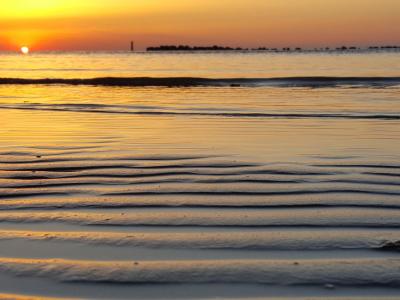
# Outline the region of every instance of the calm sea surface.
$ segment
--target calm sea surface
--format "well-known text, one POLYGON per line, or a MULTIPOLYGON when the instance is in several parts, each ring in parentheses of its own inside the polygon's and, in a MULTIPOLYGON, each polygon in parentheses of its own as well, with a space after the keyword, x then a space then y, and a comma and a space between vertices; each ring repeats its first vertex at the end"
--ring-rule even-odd
POLYGON ((171 77, 186 76, 220 78, 233 77, 245 78, 305 76, 399 76, 400 52, 384 53, 301 53, 297 54, 271 53, 182 53, 123 53, 50 53, 40 54, 36 53, 26 56, 18 54, 0 54, 0 69, 2 77, 14 77, 37 78, 49 77, 62 78, 85 78, 109 76, 122 76, 129 77, 144 76, 171 77))
POLYGON ((76 85, 22 85, 0 84, 0 293, 63 297, 120 299, 145 298, 238 298, 315 296, 325 300, 329 296, 399 296, 400 258, 396 252, 375 251, 389 241, 400 241, 400 53, 312 53, 294 54, 242 53, 34 53, 28 56, 0 53, 0 78, 56 79, 106 77, 187 77, 249 79, 240 85, 177 87, 132 87, 76 85), (281 78, 279 83, 264 80, 270 78, 281 78), (323 82, 315 76, 329 77, 323 82), (300 83, 293 77, 305 77, 300 83))

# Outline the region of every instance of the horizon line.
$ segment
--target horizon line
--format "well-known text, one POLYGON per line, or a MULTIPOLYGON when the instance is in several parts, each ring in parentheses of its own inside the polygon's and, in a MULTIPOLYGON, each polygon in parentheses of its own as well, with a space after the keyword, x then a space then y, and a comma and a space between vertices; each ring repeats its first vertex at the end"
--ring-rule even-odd
MULTIPOLYGON (((281 47, 268 47, 264 46, 254 47, 242 47, 224 46, 216 45, 200 46, 184 44, 163 44, 156 46, 148 46, 143 49, 133 50, 130 47, 114 49, 41 49, 35 50, 35 47, 29 47, 30 51, 38 53, 39 52, 45 53, 46 52, 124 52, 145 53, 168 52, 198 52, 205 51, 203 52, 243 51, 276 52, 319 52, 340 51, 344 51, 393 50, 400 50, 400 44, 378 44, 366 46, 354 45, 331 46, 315 47, 299 47, 295 46, 281 47), (170 47, 173 49, 162 49, 165 47, 170 47), (216 49, 212 47, 218 47, 216 49)), ((19 53, 21 48, 17 47, 16 49, 0 49, 0 53, 19 53)))

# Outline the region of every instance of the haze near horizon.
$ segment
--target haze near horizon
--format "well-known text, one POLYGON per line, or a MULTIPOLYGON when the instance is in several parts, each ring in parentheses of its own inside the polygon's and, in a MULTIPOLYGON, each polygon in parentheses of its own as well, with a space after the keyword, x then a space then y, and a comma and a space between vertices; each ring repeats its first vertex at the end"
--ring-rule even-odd
POLYGON ((380 44, 400 44, 400 19, 397 14, 400 9, 400 2, 393 0, 383 0, 379 2, 371 0, 328 0, 324 1, 314 0, 297 1, 293 0, 257 0, 241 1, 237 0, 203 1, 188 0, 184 2, 176 0, 167 1, 159 0, 134 1, 120 0, 79 1, 75 0, 48 1, 14 0, 3 3, 0 13, 0 50, 15 50, 24 45, 36 50, 120 50, 127 49, 127 43, 134 39, 139 49, 162 44, 219 45, 250 47, 266 46, 273 47, 311 47, 340 46, 346 44, 361 46, 380 44))

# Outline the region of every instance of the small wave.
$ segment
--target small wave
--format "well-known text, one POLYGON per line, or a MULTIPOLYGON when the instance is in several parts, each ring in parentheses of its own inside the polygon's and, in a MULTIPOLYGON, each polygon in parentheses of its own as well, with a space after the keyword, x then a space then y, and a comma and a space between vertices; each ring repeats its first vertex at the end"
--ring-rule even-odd
POLYGON ((5 105, 0 105, 0 109, 26 110, 41 111, 50 111, 73 112, 93 113, 114 114, 136 115, 147 116, 166 116, 199 117, 211 117, 234 118, 256 118, 261 119, 265 118, 278 119, 345 119, 368 120, 400 120, 400 114, 386 113, 377 114, 355 113, 305 113, 301 112, 295 113, 267 113, 245 112, 215 112, 197 111, 195 110, 186 112, 170 110, 132 110, 122 107, 102 105, 92 105, 88 106, 67 104, 44 105, 36 104, 23 104, 5 105))
POLYGON ((27 85, 27 84, 42 85, 56 84, 71 85, 117 86, 140 87, 147 87, 151 86, 158 87, 254 87, 266 86, 277 87, 309 87, 316 88, 327 87, 350 86, 383 87, 400 85, 400 77, 321 77, 315 76, 313 77, 293 77, 271 78, 225 78, 221 79, 213 78, 177 77, 111 77, 78 79, 56 78, 33 79, 17 78, 0 78, 0 84, 27 85))

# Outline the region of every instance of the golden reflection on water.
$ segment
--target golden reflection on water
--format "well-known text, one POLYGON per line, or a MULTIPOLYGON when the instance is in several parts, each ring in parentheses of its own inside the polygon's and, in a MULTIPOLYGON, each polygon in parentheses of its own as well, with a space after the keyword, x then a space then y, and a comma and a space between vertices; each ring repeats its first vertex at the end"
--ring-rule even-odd
POLYGON ((280 119, 261 119, 209 118, 163 117, 128 115, 112 115, 92 113, 73 113, 69 112, 0 110, 0 139, 2 147, 23 146, 31 147, 40 146, 57 147, 95 145, 106 147, 110 151, 133 151, 137 153, 204 153, 226 155, 236 155, 255 158, 264 161, 282 160, 287 161, 300 160, 305 157, 315 155, 382 157, 397 155, 400 144, 394 137, 400 133, 396 123, 386 123, 361 120, 314 120, 294 119, 290 120, 280 119))
POLYGON ((322 114, 374 115, 379 114, 399 114, 398 88, 377 89, 357 88, 329 88, 323 89, 287 88, 144 88, 73 87, 69 86, 1 86, 0 91, 0 139, 2 147, 15 146, 55 146, 91 144, 107 146, 109 151, 164 152, 202 152, 255 157, 264 161, 272 161, 278 159, 293 161, 305 156, 315 155, 384 157, 397 156, 399 129, 397 121, 386 120, 307 117, 322 114), (241 113, 279 114, 283 117, 240 117, 241 113), (305 118, 293 118, 284 116, 291 113, 305 114, 305 118), (177 115, 162 115, 171 112, 177 115))
POLYGON ((242 53, 189 54, 169 53, 120 53, 116 52, 104 53, 95 53, 37 53, 27 56, 0 53, 0 67, 1 77, 46 78, 85 78, 109 76, 133 77, 138 76, 163 77, 175 77, 186 76, 220 78, 242 77, 253 78, 303 76, 398 76, 400 67, 400 57, 398 53, 331 54, 323 54, 319 53, 303 54, 294 53, 290 54, 242 53))

